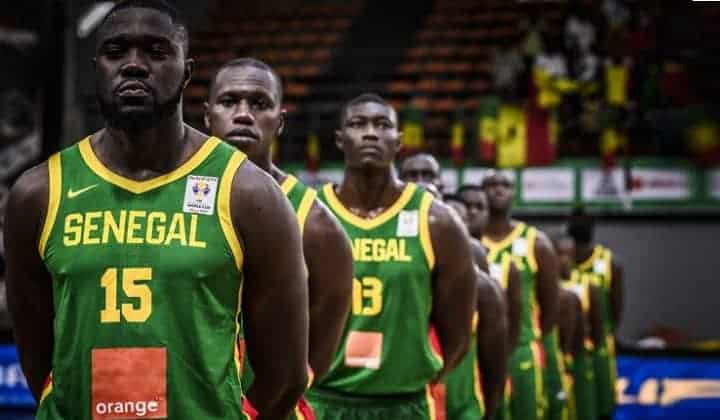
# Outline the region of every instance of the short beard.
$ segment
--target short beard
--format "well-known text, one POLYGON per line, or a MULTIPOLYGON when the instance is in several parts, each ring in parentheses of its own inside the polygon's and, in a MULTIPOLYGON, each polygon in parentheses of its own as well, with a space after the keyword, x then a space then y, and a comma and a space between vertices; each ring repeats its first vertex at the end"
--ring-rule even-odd
POLYGON ((164 103, 157 103, 153 99, 152 110, 148 112, 138 112, 124 113, 119 110, 119 104, 115 101, 105 102, 99 94, 96 94, 101 113, 104 117, 108 126, 115 129, 131 132, 138 132, 156 127, 160 122, 176 113, 179 105, 182 99, 183 85, 181 84, 177 89, 174 95, 164 103))

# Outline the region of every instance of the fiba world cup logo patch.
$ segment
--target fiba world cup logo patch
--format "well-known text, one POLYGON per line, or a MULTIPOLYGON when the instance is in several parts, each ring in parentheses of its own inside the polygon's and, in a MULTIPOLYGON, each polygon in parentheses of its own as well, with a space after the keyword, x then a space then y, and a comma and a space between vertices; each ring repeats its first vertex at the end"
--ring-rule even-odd
POLYGON ((217 192, 218 178, 213 177, 189 175, 187 179, 186 189, 184 199, 183 208, 183 212, 206 215, 212 215, 214 212, 215 200, 217 192))

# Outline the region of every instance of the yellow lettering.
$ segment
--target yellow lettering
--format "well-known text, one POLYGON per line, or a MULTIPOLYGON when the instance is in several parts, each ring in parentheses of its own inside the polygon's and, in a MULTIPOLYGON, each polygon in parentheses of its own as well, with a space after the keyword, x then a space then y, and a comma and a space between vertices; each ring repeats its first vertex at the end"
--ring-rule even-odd
POLYGON ((157 245, 162 244, 165 238, 165 229, 166 217, 165 213, 161 212, 151 212, 148 216, 148 223, 146 232, 146 236, 145 241, 149 244, 157 245), (155 232, 158 236, 153 236, 155 232), (155 225, 157 221, 157 227, 155 225))
POLYGON ((83 219, 83 215, 79 213, 72 213, 67 215, 65 219, 64 230, 63 243, 65 247, 77 246, 81 240, 83 219))
POLYGON ((385 254, 385 240, 381 239, 374 239, 372 242, 372 261, 381 262, 386 261, 385 254))
POLYGON ((371 258, 372 248, 372 240, 370 239, 362 238, 364 239, 360 239, 361 243, 361 256, 360 260, 363 261, 370 261, 372 257, 371 258))
MULTIPOLYGON (((394 239, 389 239, 386 248, 386 260, 391 261, 398 261, 400 257, 398 253, 398 242, 394 239)), ((404 244, 404 240, 400 240, 400 244, 404 244)))
POLYGON ((207 246, 206 242, 197 240, 197 232, 198 216, 195 214, 191 215, 190 230, 189 246, 199 248, 206 248, 207 246))
POLYGON ((359 248, 359 244, 360 240, 356 238, 357 239, 352 240, 351 243, 352 253, 354 262, 355 261, 359 261, 359 253, 360 255, 359 248))
POLYGON ((406 262, 410 262, 412 261, 412 257, 406 254, 406 243, 404 239, 401 239, 399 245, 399 256, 397 260, 398 261, 406 262))
POLYGON ((128 225, 126 241, 129 244, 143 244, 143 238, 134 236, 137 231, 142 227, 141 223, 136 220, 146 218, 147 212, 145 211, 130 210, 128 218, 128 225))
POLYGON ((167 236, 165 240, 165 245, 169 245, 173 240, 179 240, 182 246, 187 246, 187 242, 185 225, 185 221, 182 213, 174 213, 171 223, 167 236))
POLYGON ((83 245, 95 245, 100 243, 100 237, 91 237, 91 234, 99 228, 98 224, 93 224, 93 219, 98 219, 103 216, 101 212, 87 212, 85 215, 83 231, 83 245))
POLYGON ((103 215, 104 217, 103 223, 102 242, 104 244, 108 243, 110 231, 113 233, 116 243, 123 244, 125 237, 125 230, 127 213, 126 210, 121 210, 119 216, 119 223, 115 220, 111 211, 105 211, 103 215))

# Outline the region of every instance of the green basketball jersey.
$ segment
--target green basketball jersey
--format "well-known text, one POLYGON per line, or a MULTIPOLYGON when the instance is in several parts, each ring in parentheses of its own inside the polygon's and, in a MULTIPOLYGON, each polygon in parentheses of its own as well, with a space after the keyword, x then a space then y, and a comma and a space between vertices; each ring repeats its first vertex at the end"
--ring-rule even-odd
POLYGON ((600 291, 600 306, 603 323, 603 328, 606 335, 612 335, 614 330, 614 324, 610 302, 610 292, 612 281, 612 251, 598 244, 595 247, 591 256, 586 260, 576 266, 575 271, 585 278, 589 276, 590 280, 600 291))
POLYGON ((342 224, 352 243, 354 271, 352 307, 338 351, 327 374, 319 381, 318 386, 348 393, 371 396, 421 392, 442 367, 441 355, 431 345, 430 317, 432 302, 432 272, 434 264, 434 254, 430 237, 428 214, 433 199, 431 195, 410 182, 395 203, 378 216, 371 219, 360 218, 346 209, 336 196, 332 185, 326 185, 318 195, 324 201, 342 224))
POLYGON ((236 344, 238 336, 243 254, 230 217, 230 192, 233 177, 246 156, 211 136, 191 158, 171 173, 145 181, 130 180, 112 172, 95 156, 89 138, 49 158, 50 193, 48 211, 38 249, 53 280, 55 330, 52 372, 38 409, 37 419, 124 419, 144 417, 182 419, 242 419, 239 353, 236 344))
POLYGON ((488 260, 491 265, 501 263, 506 254, 511 256, 520 275, 522 294, 522 306, 521 329, 518 343, 522 346, 540 338, 541 334, 539 323, 539 310, 535 294, 535 285, 537 269, 537 262, 535 258, 535 245, 537 230, 523 223, 519 223, 503 240, 496 242, 484 237, 482 241, 489 251, 488 260))

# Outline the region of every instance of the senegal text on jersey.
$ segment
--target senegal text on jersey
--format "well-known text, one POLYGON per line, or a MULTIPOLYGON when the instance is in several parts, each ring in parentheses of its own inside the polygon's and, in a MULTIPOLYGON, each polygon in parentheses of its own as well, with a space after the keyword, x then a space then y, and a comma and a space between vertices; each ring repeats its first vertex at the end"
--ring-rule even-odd
POLYGON ((412 257, 406 253, 406 244, 405 239, 389 238, 390 239, 372 238, 354 238, 352 242, 352 250, 354 261, 359 262, 385 262, 389 261, 408 262, 412 262, 412 257))
POLYGON ((72 213, 65 216, 64 227, 63 244, 67 247, 81 245, 95 245, 106 244, 110 242, 121 244, 145 244, 167 246, 175 244, 197 248, 206 248, 207 243, 198 239, 198 216, 194 214, 175 213, 171 215, 159 211, 121 210, 119 211, 98 211, 82 213, 72 213))

